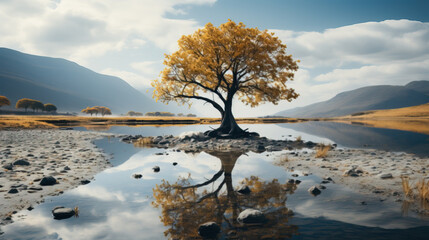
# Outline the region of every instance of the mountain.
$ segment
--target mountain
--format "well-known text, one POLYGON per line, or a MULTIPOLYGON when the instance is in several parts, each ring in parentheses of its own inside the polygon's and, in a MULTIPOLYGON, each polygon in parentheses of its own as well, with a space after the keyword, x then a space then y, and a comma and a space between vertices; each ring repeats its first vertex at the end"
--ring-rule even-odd
POLYGON ((52 103, 56 105, 59 111, 64 112, 68 111, 77 112, 84 108, 97 105, 109 107, 114 114, 126 113, 131 110, 143 112, 154 111, 169 111, 169 107, 157 102, 135 89, 122 79, 116 77, 100 74, 79 65, 73 62, 63 59, 46 57, 31 55, 5 48, 0 48, 0 94, 9 98, 14 106, 18 99, 25 98, 29 98, 39 100, 45 103, 52 103))
POLYGON ((388 85, 370 86, 357 89, 351 91, 343 92, 328 100, 323 102, 316 103, 306 106, 283 111, 275 114, 280 116, 295 117, 330 117, 341 116, 369 110, 389 109, 406 107, 429 103, 429 81, 415 81, 403 86, 394 86, 388 85))
POLYGON ((423 80, 419 81, 415 81, 411 82, 404 86, 408 89, 414 90, 420 92, 424 94, 429 95, 429 81, 423 80))

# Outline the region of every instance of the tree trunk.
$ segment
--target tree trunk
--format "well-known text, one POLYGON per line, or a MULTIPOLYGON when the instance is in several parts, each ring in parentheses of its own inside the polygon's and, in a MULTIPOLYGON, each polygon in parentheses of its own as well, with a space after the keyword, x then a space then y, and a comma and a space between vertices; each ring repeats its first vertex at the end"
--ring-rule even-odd
POLYGON ((222 121, 220 127, 214 130, 208 132, 208 135, 212 137, 230 138, 234 138, 247 137, 249 133, 241 129, 238 125, 232 113, 232 97, 229 97, 225 104, 225 110, 223 115, 222 116, 222 121))

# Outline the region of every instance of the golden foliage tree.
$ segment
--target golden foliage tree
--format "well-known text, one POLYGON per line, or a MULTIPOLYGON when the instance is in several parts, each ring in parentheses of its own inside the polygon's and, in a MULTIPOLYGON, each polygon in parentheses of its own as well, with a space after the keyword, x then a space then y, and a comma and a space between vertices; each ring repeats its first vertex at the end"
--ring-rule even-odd
POLYGON ((45 104, 44 105, 44 111, 49 112, 55 112, 57 111, 57 107, 53 104, 49 103, 45 104))
POLYGON ((166 103, 173 101, 183 104, 190 104, 191 99, 201 100, 210 104, 219 111, 222 117, 222 123, 218 129, 208 132, 209 136, 239 137, 248 135, 248 133, 242 130, 237 124, 232 113, 232 103, 235 96, 242 102, 253 107, 263 103, 270 102, 276 104, 281 100, 291 101, 299 96, 293 89, 287 87, 286 82, 294 79, 294 73, 298 68, 297 62, 293 60, 291 55, 286 54, 286 46, 280 40, 267 30, 261 31, 256 28, 248 28, 242 23, 237 24, 231 20, 216 27, 209 23, 203 28, 190 35, 181 37, 178 42, 180 49, 170 55, 166 55, 164 63, 165 67, 159 79, 153 81, 152 85, 155 89, 153 95, 155 99, 166 103))
POLYGON ((33 112, 37 110, 44 110, 44 104, 40 101, 36 100, 32 100, 30 103, 30 108, 33 109, 33 112))
POLYGON ((298 227, 287 223, 292 213, 286 206, 287 194, 293 194, 297 185, 288 183, 282 184, 276 179, 269 181, 263 181, 257 177, 252 176, 241 181, 241 186, 248 186, 251 190, 250 196, 237 193, 233 186, 232 171, 238 158, 243 153, 237 152, 213 152, 209 154, 220 158, 222 165, 221 170, 214 174, 212 178, 203 183, 190 185, 190 177, 180 179, 175 183, 171 184, 167 181, 163 180, 161 184, 156 186, 153 190, 155 200, 151 203, 156 207, 160 207, 162 211, 161 220, 165 226, 170 227, 164 233, 169 239, 199 239, 198 232, 198 225, 212 220, 222 227, 222 235, 235 229, 237 235, 233 239, 259 239, 263 236, 269 236, 273 239, 286 239, 297 233, 298 227), (249 228, 241 226, 237 221, 238 213, 247 208, 255 208, 265 210, 271 210, 266 215, 268 221, 259 227, 249 228), (206 187, 214 184, 220 179, 219 185, 212 190, 206 187), (226 190, 226 194, 221 192, 224 186, 226 190), (198 191, 199 187, 205 190, 198 191))
POLYGON ((9 99, 5 96, 0 96, 0 107, 5 106, 10 106, 11 104, 9 99))
POLYGON ((16 104, 16 108, 24 108, 26 112, 28 108, 30 108, 34 111, 39 110, 37 109, 43 110, 44 106, 43 103, 37 100, 36 100, 25 98, 18 100, 16 104))
POLYGON ((110 109, 106 107, 102 106, 94 106, 92 107, 88 107, 80 111, 83 113, 90 114, 92 116, 94 114, 101 114, 102 116, 106 115, 110 115, 112 114, 110 109))

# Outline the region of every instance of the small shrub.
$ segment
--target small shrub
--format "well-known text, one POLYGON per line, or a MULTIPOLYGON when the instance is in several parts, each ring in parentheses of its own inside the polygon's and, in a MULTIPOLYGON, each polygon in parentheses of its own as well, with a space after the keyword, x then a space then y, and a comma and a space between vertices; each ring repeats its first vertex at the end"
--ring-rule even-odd
POLYGON ((330 149, 331 151, 331 145, 327 145, 321 144, 316 148, 316 153, 315 157, 318 158, 323 158, 327 156, 329 151, 330 149))
POLYGON ((303 137, 300 136, 296 137, 296 141, 299 142, 303 141, 302 140, 302 138, 303 137))

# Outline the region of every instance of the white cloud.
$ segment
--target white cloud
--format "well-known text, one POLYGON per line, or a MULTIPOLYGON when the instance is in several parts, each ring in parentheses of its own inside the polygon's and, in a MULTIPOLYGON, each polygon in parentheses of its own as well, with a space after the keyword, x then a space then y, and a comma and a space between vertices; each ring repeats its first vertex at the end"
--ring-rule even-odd
POLYGON ((176 49, 177 39, 184 34, 189 34, 199 27, 198 23, 194 20, 169 19, 165 17, 166 13, 178 14, 182 12, 178 6, 185 4, 213 4, 216 0, 162 0, 158 1, 144 0, 126 0, 122 1, 110 0, 71 0, 53 1, 39 0, 11 1, 0 1, 0 21, 4 23, 0 27, 0 45, 27 52, 65 58, 84 62, 95 55, 100 56, 110 51, 118 51, 128 48, 133 48, 140 46, 148 40, 160 48, 169 51, 176 49))
POLYGON ((158 77, 159 74, 161 70, 160 69, 163 65, 162 66, 162 61, 142 61, 144 62, 139 62, 131 63, 131 67, 136 70, 146 75, 147 75, 151 76, 155 78, 158 77))
POLYGON ((118 77, 124 80, 128 83, 133 87, 140 90, 143 90, 148 88, 151 87, 151 81, 157 77, 151 77, 153 78, 143 76, 137 73, 128 71, 118 70, 119 69, 106 68, 101 71, 101 73, 118 77))
POLYGON ((345 64, 383 64, 386 62, 401 62, 413 60, 418 61, 425 59, 429 56, 429 23, 424 23, 416 21, 404 20, 387 20, 380 22, 369 22, 341 27, 333 29, 328 29, 323 32, 295 32, 280 30, 273 30, 287 45, 289 50, 294 56, 302 61, 301 67, 307 68, 322 67, 340 67, 345 64))

